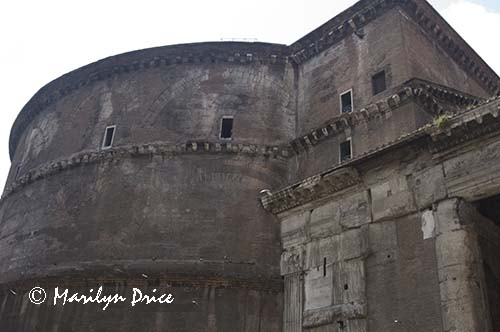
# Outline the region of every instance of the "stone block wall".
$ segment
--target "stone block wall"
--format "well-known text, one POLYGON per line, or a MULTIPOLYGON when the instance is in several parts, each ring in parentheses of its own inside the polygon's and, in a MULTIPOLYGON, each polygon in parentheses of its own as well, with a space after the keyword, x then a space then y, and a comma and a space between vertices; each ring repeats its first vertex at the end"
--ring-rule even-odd
MULTIPOLYGON (((333 188, 342 178, 330 182, 322 173, 297 186, 287 188, 287 203, 282 195, 283 207, 272 205, 280 221, 283 250, 281 258, 281 274, 286 278, 284 331, 422 331, 446 332, 451 331, 492 331, 496 315, 490 304, 496 303, 495 285, 491 278, 498 273, 496 258, 492 258, 500 233, 500 226, 481 215, 474 201, 500 194, 500 181, 494 171, 500 162, 499 152, 500 140, 498 133, 472 138, 465 145, 454 139, 462 134, 458 128, 444 136, 435 135, 434 141, 419 140, 362 162, 351 163, 359 179, 346 187, 333 188)), ((468 120, 496 111, 498 101, 479 108, 469 115, 465 114, 456 119, 460 126, 465 126, 468 120)))

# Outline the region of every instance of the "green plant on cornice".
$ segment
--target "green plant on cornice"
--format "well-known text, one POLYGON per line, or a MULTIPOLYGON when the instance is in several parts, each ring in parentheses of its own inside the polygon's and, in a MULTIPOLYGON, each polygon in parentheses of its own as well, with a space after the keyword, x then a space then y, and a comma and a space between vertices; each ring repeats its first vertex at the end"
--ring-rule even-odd
POLYGON ((442 129, 446 128, 449 125, 450 121, 450 116, 443 114, 442 114, 434 120, 434 124, 437 128, 442 129))

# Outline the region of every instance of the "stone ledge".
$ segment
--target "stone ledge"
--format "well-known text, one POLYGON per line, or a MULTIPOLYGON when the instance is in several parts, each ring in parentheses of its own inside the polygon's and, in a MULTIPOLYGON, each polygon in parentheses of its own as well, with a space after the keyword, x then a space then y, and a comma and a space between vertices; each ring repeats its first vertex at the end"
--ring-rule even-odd
POLYGON ((486 101, 463 113, 454 116, 448 117, 443 121, 442 125, 436 125, 430 135, 432 140, 431 149, 432 153, 437 153, 484 135, 488 134, 500 129, 500 96, 486 101))
POLYGON ((337 43, 346 37, 356 32, 378 17, 387 10, 395 6, 396 2, 393 0, 380 0, 376 1, 363 1, 356 4, 333 18, 315 30, 306 35, 293 44, 289 46, 290 50, 290 57, 295 63, 300 64, 305 62, 319 53, 323 51, 332 45, 337 43))
POLYGON ((485 101, 475 106, 468 111, 451 116, 446 116, 442 123, 435 122, 420 128, 411 133, 406 134, 391 142, 359 155, 341 164, 337 165, 318 174, 303 180, 291 186, 286 187, 273 193, 268 191, 263 191, 260 198, 263 206, 266 210, 276 214, 325 196, 357 184, 362 183, 362 181, 353 165, 357 164, 391 150, 418 140, 425 140, 429 150, 434 154, 471 140, 500 130, 500 96, 485 101), (327 178, 337 179, 338 176, 339 181, 333 183, 327 178))
POLYGON ((289 144, 289 149, 298 154, 323 141, 333 137, 346 129, 356 125, 363 121, 367 121, 376 117, 381 116, 398 108, 406 104, 415 99, 416 91, 410 87, 406 86, 396 91, 393 95, 389 97, 368 105, 358 111, 342 114, 331 119, 320 127, 310 131, 293 140, 289 144))
POLYGON ((242 144, 230 142, 215 143, 213 142, 190 142, 179 144, 172 144, 161 142, 154 142, 138 145, 129 145, 114 147, 110 149, 102 150, 88 150, 76 153, 68 157, 50 162, 30 170, 13 182, 10 186, 5 188, 0 202, 23 186, 33 182, 53 175, 71 168, 86 164, 91 164, 99 162, 108 161, 124 158, 149 155, 182 154, 240 154, 254 156, 260 156, 277 160, 286 160, 290 154, 286 147, 249 144, 242 144))
POLYGON ((368 121, 377 117, 384 117, 385 115, 394 111, 410 102, 414 102, 420 105, 429 113, 436 117, 444 113, 450 114, 457 113, 450 109, 443 107, 437 99, 444 100, 448 103, 469 109, 486 101, 481 98, 475 97, 456 90, 418 79, 414 79, 405 83, 405 85, 396 89, 393 95, 368 105, 358 111, 343 114, 331 119, 321 126, 308 132, 293 140, 289 144, 288 150, 298 154, 325 140, 329 139, 341 132, 364 121, 368 121))
POLYGON ((275 193, 271 193, 267 191, 262 192, 261 197, 261 203, 265 209, 275 214, 309 202, 316 199, 342 190, 355 185, 361 182, 358 172, 353 167, 345 167, 331 172, 307 178, 298 184, 285 188, 275 193))
POLYGON ((414 79, 407 83, 415 87, 423 88, 425 91, 437 99, 441 101, 455 105, 461 108, 468 108, 473 107, 485 101, 485 99, 465 93, 449 87, 435 83, 419 79, 414 79))

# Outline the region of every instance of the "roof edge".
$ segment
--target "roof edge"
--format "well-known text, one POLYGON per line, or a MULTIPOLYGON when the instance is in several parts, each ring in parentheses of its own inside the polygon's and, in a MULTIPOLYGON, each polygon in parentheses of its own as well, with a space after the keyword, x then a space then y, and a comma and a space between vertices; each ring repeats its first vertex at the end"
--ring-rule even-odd
POLYGON ((379 17, 389 10, 398 6, 433 39, 441 46, 442 50, 448 54, 452 60, 473 77, 477 83, 492 95, 500 94, 500 78, 497 74, 442 17, 426 0, 361 0, 289 46, 290 56, 296 64, 304 63, 326 49, 358 31, 370 22, 379 17))

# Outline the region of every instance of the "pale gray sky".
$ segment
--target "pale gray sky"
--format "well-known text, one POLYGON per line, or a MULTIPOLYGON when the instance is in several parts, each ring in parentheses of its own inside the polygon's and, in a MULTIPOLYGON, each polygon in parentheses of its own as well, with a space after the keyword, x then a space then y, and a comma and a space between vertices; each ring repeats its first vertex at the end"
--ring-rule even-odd
MULTIPOLYGON (((286 1, 270 0, 237 1, 231 0, 206 1, 202 0, 167 1, 95 0, 80 1, 54 0, 17 0, 0 2, 0 61, 2 68, 0 79, 1 102, 0 141, 0 188, 3 187, 10 165, 8 153, 8 140, 11 126, 20 110, 39 88, 62 74, 107 56, 143 48, 180 43, 211 41, 234 38, 253 38, 259 41, 289 44, 311 31, 354 3, 354 0, 290 0, 286 1)), ((500 72, 499 44, 492 42, 492 35, 500 30, 500 8, 498 0, 431 0, 431 2, 445 18, 496 72, 500 72)))

